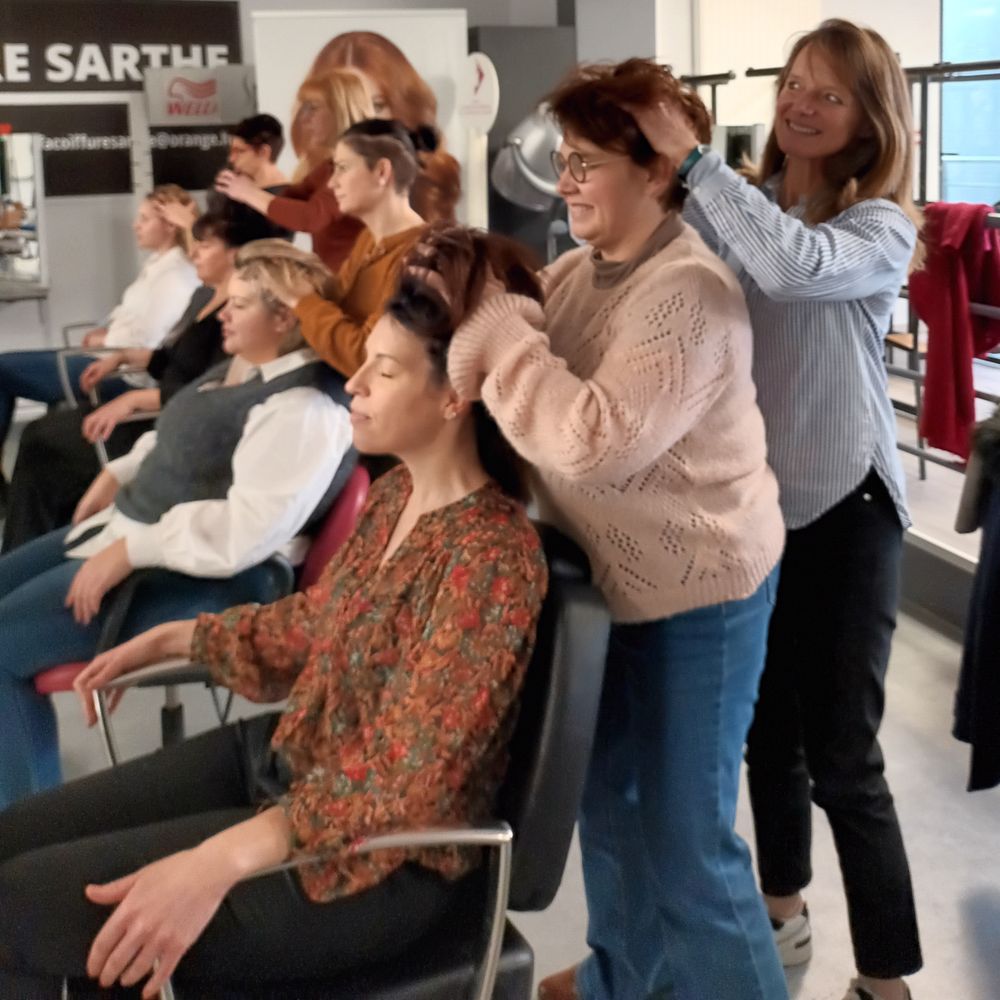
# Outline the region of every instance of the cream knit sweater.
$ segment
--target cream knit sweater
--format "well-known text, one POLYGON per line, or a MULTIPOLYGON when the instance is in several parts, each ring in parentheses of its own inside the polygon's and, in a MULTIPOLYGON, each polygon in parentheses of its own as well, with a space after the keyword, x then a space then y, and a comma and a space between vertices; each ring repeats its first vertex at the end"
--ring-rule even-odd
POLYGON ((743 296, 734 275, 686 224, 675 238, 615 285, 595 287, 595 264, 587 247, 568 252, 547 269, 545 311, 531 299, 507 294, 488 299, 458 331, 449 349, 449 376, 463 398, 482 398, 512 444, 535 467, 533 487, 543 517, 577 540, 588 554, 594 578, 618 623, 647 621, 751 595, 778 561, 785 541, 776 481, 766 462, 764 427, 751 378, 751 330, 743 296))

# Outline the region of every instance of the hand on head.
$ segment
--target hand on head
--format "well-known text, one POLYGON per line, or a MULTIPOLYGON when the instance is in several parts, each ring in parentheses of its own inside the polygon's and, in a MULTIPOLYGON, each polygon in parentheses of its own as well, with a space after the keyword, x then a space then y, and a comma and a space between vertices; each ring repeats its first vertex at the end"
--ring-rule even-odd
POLYGON ((157 212, 165 222, 182 230, 190 230, 198 217, 199 213, 198 207, 193 201, 186 204, 170 199, 156 198, 153 202, 157 212))
POLYGON ((654 150, 666 159, 676 170, 688 155, 699 143, 699 139, 689 118, 675 103, 660 101, 654 104, 642 106, 623 104, 624 109, 635 118, 637 124, 654 150))

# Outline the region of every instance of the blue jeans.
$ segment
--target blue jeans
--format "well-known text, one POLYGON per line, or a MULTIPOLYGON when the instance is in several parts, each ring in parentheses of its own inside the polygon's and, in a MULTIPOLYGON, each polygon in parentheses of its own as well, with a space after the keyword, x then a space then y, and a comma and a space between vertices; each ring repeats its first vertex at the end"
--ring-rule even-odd
MULTIPOLYGON (((105 597, 100 614, 87 626, 78 625, 64 603, 71 581, 83 562, 65 558, 63 544, 69 528, 50 533, 0 557, 0 810, 21 797, 58 784, 61 778, 56 720, 50 699, 34 691, 33 676, 60 663, 91 659, 95 654, 110 598, 105 597)), ((137 589, 120 637, 122 642, 160 623, 191 617, 201 611, 216 612, 246 601, 267 602, 282 596, 273 590, 272 575, 265 563, 227 579, 201 579, 159 570, 137 589)))
MULTIPOLYGON (((17 398, 23 398, 52 405, 64 401, 65 395, 59 376, 56 358, 57 352, 52 350, 9 352, 0 354, 0 445, 5 441, 11 425, 17 398)), ((69 379, 75 393, 82 398, 79 388, 79 380, 82 373, 95 358, 85 355, 75 355, 66 359, 69 379)), ((130 386, 121 379, 110 379, 101 383, 101 397, 108 400, 130 386)))
POLYGON ((752 717, 765 655, 766 637, 778 581, 776 568, 753 596, 638 625, 616 625, 612 631, 596 739, 581 810, 580 834, 589 917, 588 940, 592 953, 578 970, 577 987, 583 1000, 786 1000, 787 989, 766 912, 755 882, 748 848, 734 831, 742 750, 752 717))

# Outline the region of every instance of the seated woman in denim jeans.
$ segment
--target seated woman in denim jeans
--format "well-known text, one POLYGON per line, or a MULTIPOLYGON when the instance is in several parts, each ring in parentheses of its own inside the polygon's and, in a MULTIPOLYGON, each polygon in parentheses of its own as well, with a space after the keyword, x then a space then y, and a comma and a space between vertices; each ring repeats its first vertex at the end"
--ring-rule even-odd
POLYGON ((278 551, 294 560, 304 555, 305 539, 297 537, 326 510, 352 466, 350 423, 342 380, 305 347, 295 315, 273 298, 271 288, 302 284, 322 289, 330 274, 316 257, 279 240, 264 240, 242 247, 222 315, 224 349, 233 356, 178 392, 161 412, 156 429, 142 436, 129 453, 103 469, 81 501, 76 526, 47 534, 0 557, 0 807, 61 780, 55 719, 50 700, 34 690, 33 677, 50 666, 93 657, 108 613, 107 594, 140 567, 157 571, 137 588, 123 627, 123 638, 177 617, 253 599, 273 599, 272 576, 261 563, 278 551))
POLYGON ((119 674, 163 657, 185 653, 208 665, 218 681, 258 701, 289 699, 283 711, 213 731, 189 742, 17 804, 0 815, 0 996, 6 981, 54 991, 60 978, 90 976, 129 987, 150 975, 142 994, 150 998, 173 969, 186 981, 266 983, 317 977, 402 954, 447 913, 457 894, 476 889, 464 879, 479 859, 459 850, 353 856, 348 848, 359 837, 410 827, 476 822, 489 816, 503 774, 517 695, 530 656, 547 576, 540 543, 518 500, 521 490, 516 458, 481 405, 461 402, 446 378, 444 360, 454 329, 478 300, 490 270, 499 275, 501 286, 539 297, 537 281, 514 247, 494 236, 465 234, 442 284, 409 277, 367 339, 365 362, 348 384, 355 444, 363 452, 396 454, 403 463, 375 482, 356 530, 313 588, 268 606, 248 605, 161 626, 96 659, 77 684, 84 695, 119 674), (240 881, 289 857, 319 854, 327 858, 299 871, 240 881))
MULTIPOLYGON (((545 982, 545 997, 606 1000, 670 995, 677 1000, 780 1000, 787 992, 766 913, 755 884, 748 850, 733 830, 741 755, 756 698, 784 533, 776 482, 766 462, 764 427, 751 378, 751 328, 737 279, 677 214, 681 193, 674 169, 658 157, 621 103, 659 95, 680 101, 696 132, 707 139, 710 119, 702 103, 653 62, 633 59, 621 65, 581 67, 548 99, 564 139, 552 159, 574 234, 592 246, 570 251, 547 268, 545 309, 523 297, 501 294, 489 299, 460 331, 449 352, 449 376, 461 396, 483 400, 515 447, 535 467, 534 484, 542 515, 574 537, 586 551, 614 618, 604 697, 580 822, 592 955, 580 966, 545 982)), ((434 239, 426 240, 427 267, 434 268, 434 239)))
MULTIPOLYGON (((156 186, 140 203, 132 226, 138 248, 150 252, 136 280, 126 288, 121 301, 111 313, 106 326, 88 331, 82 344, 87 348, 157 347, 179 319, 199 283, 195 269, 187 254, 189 241, 187 232, 163 219, 159 206, 166 202, 193 206, 191 196, 176 184, 156 186)), ((63 401, 64 395, 54 350, 0 352, 0 447, 7 438, 18 397, 51 404, 63 401)), ((67 367, 71 384, 76 392, 80 377, 93 359, 89 356, 75 356, 68 359, 67 367)), ((128 389, 128 383, 120 381, 104 386, 105 396, 128 389)), ((0 476, 0 508, 6 491, 6 482, 0 476)))

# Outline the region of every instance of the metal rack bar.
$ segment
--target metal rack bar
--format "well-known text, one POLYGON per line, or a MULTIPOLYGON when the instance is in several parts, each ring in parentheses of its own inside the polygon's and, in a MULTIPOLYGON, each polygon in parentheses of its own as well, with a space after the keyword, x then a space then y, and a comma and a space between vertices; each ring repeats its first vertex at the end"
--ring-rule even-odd
POLYGON ((710 74, 684 75, 680 77, 681 81, 693 87, 706 86, 711 87, 710 109, 713 122, 717 121, 717 88, 729 83, 736 78, 736 72, 731 70, 724 73, 710 74))

